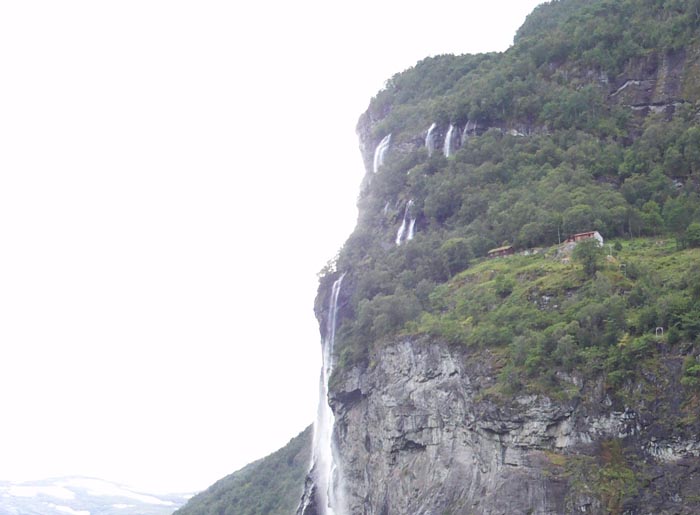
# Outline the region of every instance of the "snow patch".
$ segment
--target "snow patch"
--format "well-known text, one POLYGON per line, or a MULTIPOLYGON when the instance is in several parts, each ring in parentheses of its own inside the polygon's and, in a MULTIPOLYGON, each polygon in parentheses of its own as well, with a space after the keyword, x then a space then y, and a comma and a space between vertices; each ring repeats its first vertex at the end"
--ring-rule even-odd
POLYGON ((141 494, 115 484, 96 479, 80 478, 71 478, 62 482, 62 486, 77 487, 86 489, 89 495, 100 496, 121 497, 138 501, 145 504, 165 506, 173 506, 176 504, 171 501, 165 501, 150 495, 141 494))
POLYGON ((75 493, 68 489, 61 486, 25 486, 13 485, 7 490, 8 496, 21 497, 34 497, 42 495, 65 500, 71 500, 75 498, 75 493))
POLYGON ((90 512, 86 510, 75 510, 67 506, 63 506, 54 504, 49 504, 50 507, 58 511, 72 515, 90 515, 90 512))

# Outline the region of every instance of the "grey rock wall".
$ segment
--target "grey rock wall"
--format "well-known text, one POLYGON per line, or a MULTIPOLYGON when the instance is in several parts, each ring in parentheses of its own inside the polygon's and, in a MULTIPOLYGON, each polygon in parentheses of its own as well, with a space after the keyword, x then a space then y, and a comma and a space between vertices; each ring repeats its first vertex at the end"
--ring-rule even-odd
POLYGON ((520 395, 503 402, 488 393, 494 385, 498 358, 487 351, 472 354, 431 340, 406 338, 380 350, 366 369, 351 369, 337 382, 331 398, 337 417, 337 435, 350 514, 377 515, 408 514, 421 515, 611 513, 600 475, 603 443, 618 440, 643 466, 633 482, 619 483, 633 490, 623 500, 624 514, 694 513, 686 502, 693 488, 700 492, 700 446, 696 440, 658 446, 655 437, 646 432, 637 413, 629 409, 615 409, 600 383, 578 386, 578 394, 566 401, 557 401, 543 395, 520 395), (674 483, 655 493, 650 487, 646 473, 674 483))

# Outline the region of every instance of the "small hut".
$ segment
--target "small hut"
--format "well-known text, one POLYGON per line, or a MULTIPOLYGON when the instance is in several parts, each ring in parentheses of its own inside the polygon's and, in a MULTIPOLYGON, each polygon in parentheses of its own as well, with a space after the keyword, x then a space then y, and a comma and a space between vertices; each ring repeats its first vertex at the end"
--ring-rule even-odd
POLYGON ((589 232, 584 232, 576 234, 567 238, 566 243, 577 243, 584 240, 591 239, 595 239, 599 242, 599 246, 603 246, 604 240, 601 234, 597 231, 587 231, 589 232))
POLYGON ((487 256, 489 258, 505 257, 506 256, 513 255, 515 252, 513 246, 502 246, 504 247, 495 248, 488 251, 487 256))

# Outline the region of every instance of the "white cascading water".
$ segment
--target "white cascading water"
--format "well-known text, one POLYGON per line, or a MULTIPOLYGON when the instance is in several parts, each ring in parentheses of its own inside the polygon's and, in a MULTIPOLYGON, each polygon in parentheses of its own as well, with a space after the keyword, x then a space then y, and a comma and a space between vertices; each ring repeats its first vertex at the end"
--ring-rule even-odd
POLYGON ((406 236, 406 240, 412 240, 414 235, 415 218, 409 218, 410 209, 413 204, 413 200, 409 200, 406 205, 401 225, 398 230, 395 242, 397 246, 401 245, 402 241, 404 241, 404 236, 406 236), (408 235, 406 233, 408 228, 408 235))
POLYGON ((406 229, 407 222, 406 221, 406 217, 404 216, 402 223, 397 233, 396 239, 395 242, 397 246, 400 246, 403 238, 403 234, 405 233, 406 229))
POLYGON ((449 158, 451 154, 452 146, 452 142, 454 127, 452 124, 450 124, 445 139, 443 147, 443 152, 445 156, 449 158))
POLYGON ((416 219, 417 218, 413 217, 410 220, 408 229, 407 240, 409 241, 413 239, 415 232, 415 225, 416 219))
POLYGON ((345 273, 333 283, 329 305, 329 309, 325 336, 322 341, 322 350, 323 360, 319 388, 319 403, 314 429, 312 460, 310 472, 315 487, 312 492, 305 492, 298 514, 312 513, 316 515, 346 515, 340 481, 340 471, 337 466, 335 446, 333 442, 333 433, 335 422, 335 418, 328 401, 328 385, 334 366, 333 360, 337 319, 338 300, 342 281, 345 273), (315 510, 308 511, 311 505, 315 505, 315 510))
POLYGON ((465 143, 472 134, 475 133, 476 129, 476 122, 467 121, 467 122, 461 136, 461 144, 463 147, 465 143))
POLYGON ((375 149, 373 163, 373 173, 377 173, 380 166, 384 165, 384 157, 387 150, 389 146, 391 138, 391 134, 389 134, 383 138, 375 149))
POLYGON ((425 141, 425 145, 427 148, 429 156, 434 152, 435 148, 434 138, 433 133, 436 127, 436 123, 432 123, 432 124, 428 130, 425 141))

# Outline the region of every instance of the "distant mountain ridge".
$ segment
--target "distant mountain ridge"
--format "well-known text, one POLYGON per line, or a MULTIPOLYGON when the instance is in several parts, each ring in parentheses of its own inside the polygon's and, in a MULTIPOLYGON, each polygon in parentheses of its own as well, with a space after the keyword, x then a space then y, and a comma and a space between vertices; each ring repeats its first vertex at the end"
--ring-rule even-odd
POLYGON ((192 493, 170 494, 151 494, 116 483, 94 478, 80 477, 69 477, 23 482, 0 481, 0 515, 169 515, 192 497, 192 493))

